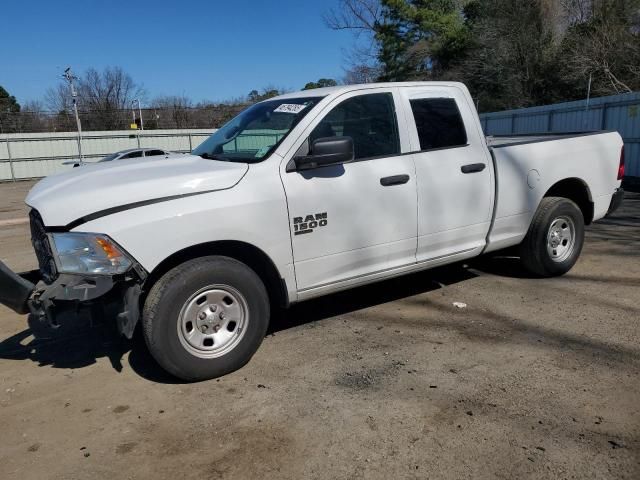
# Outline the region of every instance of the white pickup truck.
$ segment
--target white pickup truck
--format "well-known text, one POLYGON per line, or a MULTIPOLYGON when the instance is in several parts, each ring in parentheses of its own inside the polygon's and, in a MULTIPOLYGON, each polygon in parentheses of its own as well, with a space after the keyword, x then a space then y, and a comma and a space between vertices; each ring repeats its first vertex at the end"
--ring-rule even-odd
POLYGON ((140 317, 147 346, 160 365, 175 376, 191 381, 220 376, 243 366, 259 347, 269 324, 271 307, 287 305, 342 290, 518 245, 524 267, 541 277, 565 274, 575 264, 583 246, 584 227, 616 208, 622 200, 623 142, 616 132, 526 137, 485 138, 469 92, 463 84, 415 82, 343 86, 290 93, 251 106, 212 135, 188 156, 151 158, 95 165, 46 178, 28 194, 33 242, 42 279, 35 285, 2 265, 0 301, 19 312, 30 311, 55 327, 62 311, 85 305, 116 305, 119 331, 130 338, 140 317))

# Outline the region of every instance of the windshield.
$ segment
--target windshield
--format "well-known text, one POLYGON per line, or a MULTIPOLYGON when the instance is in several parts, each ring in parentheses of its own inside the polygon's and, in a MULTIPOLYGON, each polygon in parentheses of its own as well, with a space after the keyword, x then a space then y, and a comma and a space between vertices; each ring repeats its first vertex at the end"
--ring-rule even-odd
POLYGON ((212 159, 253 163, 260 161, 273 151, 301 119, 320 101, 323 97, 305 97, 303 98, 290 98, 264 101, 249 107, 218 130, 214 134, 193 150, 193 154, 212 159))

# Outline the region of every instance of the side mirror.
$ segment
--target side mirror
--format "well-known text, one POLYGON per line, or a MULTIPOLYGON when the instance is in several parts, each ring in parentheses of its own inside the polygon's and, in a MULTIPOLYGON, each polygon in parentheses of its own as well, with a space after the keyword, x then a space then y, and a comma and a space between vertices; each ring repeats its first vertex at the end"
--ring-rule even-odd
POLYGON ((354 160, 354 151, 353 138, 346 136, 340 137, 329 137, 316 139, 311 146, 311 155, 294 157, 294 160, 297 170, 304 170, 316 168, 324 166, 347 163, 354 160))

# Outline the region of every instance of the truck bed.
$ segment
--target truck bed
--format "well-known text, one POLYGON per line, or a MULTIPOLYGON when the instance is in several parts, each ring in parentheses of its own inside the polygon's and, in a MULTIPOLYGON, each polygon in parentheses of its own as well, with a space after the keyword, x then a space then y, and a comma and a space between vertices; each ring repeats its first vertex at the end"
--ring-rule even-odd
POLYGON ((550 134, 546 133, 520 135, 516 134, 512 135, 492 135, 486 137, 488 146, 494 148, 499 148, 504 146, 525 144, 550 141, 572 138, 610 133, 607 131, 593 131, 589 132, 554 133, 550 134))
POLYGON ((494 223, 489 239, 489 251, 519 243, 526 233, 536 209, 545 193, 557 182, 568 179, 578 181, 588 189, 589 198, 593 205, 593 221, 601 218, 607 213, 613 193, 620 183, 617 178, 622 142, 618 132, 590 132, 554 135, 520 135, 487 137, 487 142, 492 151, 497 184, 494 223))

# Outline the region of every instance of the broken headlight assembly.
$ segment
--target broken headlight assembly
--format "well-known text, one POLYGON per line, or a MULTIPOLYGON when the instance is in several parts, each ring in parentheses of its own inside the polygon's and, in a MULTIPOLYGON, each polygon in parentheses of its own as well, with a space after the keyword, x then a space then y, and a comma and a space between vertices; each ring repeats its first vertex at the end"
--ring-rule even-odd
POLYGON ((113 275, 125 273, 132 265, 133 261, 120 246, 118 246, 108 235, 101 234, 78 232, 67 232, 50 234, 51 246, 59 273, 80 274, 113 275))

